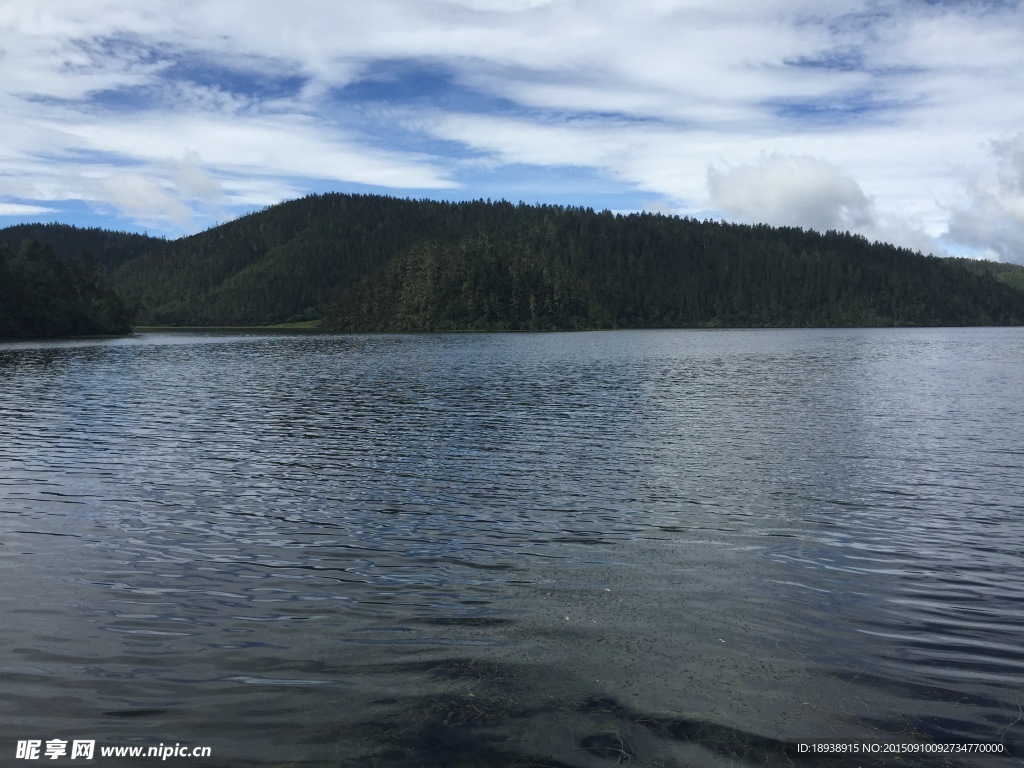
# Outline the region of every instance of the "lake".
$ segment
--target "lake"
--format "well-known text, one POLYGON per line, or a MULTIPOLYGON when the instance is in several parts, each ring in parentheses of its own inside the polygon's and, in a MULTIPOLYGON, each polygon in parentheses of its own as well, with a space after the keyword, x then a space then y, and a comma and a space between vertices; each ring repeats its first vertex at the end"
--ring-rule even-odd
MULTIPOLYGON (((193 765, 434 766, 790 765, 787 742, 810 740, 1024 743, 1024 328, 660 331, 528 334, 354 335, 156 332, 123 339, 0 344, 0 748, 12 760, 18 740, 88 739, 100 745, 205 745, 213 757, 167 761, 193 765)), ((898 765, 971 764, 971 758, 908 758, 898 765)))

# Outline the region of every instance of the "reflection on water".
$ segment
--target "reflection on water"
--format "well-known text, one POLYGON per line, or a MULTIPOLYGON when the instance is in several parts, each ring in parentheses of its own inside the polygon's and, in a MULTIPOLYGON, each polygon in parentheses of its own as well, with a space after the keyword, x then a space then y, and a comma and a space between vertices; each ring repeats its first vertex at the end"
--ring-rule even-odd
POLYGON ((837 331, 677 331, 571 334, 376 336, 156 334, 103 342, 0 344, 0 672, 0 751, 22 738, 95 738, 99 744, 187 743, 213 746, 214 764, 571 766, 789 764, 784 742, 802 738, 1022 741, 1024 693, 1024 445, 1024 333, 1017 329, 837 331))

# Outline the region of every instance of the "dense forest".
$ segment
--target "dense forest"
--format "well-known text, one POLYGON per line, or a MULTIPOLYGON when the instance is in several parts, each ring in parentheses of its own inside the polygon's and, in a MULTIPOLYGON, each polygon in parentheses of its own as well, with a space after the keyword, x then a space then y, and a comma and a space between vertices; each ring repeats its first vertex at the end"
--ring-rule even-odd
POLYGON ((12 247, 16 247, 25 240, 34 240, 50 247, 58 258, 66 262, 80 258, 87 253, 90 263, 102 270, 109 271, 123 264, 165 244, 167 240, 140 234, 107 230, 100 228, 84 228, 58 223, 27 223, 0 229, 0 242, 6 242, 12 247))
POLYGON ((556 328, 897 326, 1021 324, 1024 320, 1024 295, 988 274, 846 234, 728 225, 644 215, 624 217, 561 210, 552 226, 525 229, 496 238, 476 236, 454 243, 431 242, 414 247, 342 294, 329 313, 328 326, 342 330, 552 329, 556 328))
POLYGON ((945 260, 977 274, 991 274, 1001 281, 1019 291, 1024 292, 1024 267, 1018 264, 995 262, 983 260, 964 258, 950 258, 945 260))
POLYGON ((49 337, 129 333, 131 329, 132 313, 104 280, 96 267, 82 260, 63 260, 58 258, 50 246, 27 239, 16 253, 6 242, 0 243, 0 338, 49 337))
MULTIPOLYGON (((642 327, 976 325, 1024 324, 1024 268, 1015 265, 929 257, 846 233, 741 225, 649 214, 620 215, 580 208, 479 201, 453 203, 366 195, 325 194, 283 203, 177 241, 51 225, 22 225, 66 261, 81 250, 100 251, 97 262, 126 303, 138 307, 144 324, 190 326, 246 326, 322 320, 327 328, 345 331, 551 329, 642 327)), ((0 240, 12 240, 13 230, 0 230, 0 240)))

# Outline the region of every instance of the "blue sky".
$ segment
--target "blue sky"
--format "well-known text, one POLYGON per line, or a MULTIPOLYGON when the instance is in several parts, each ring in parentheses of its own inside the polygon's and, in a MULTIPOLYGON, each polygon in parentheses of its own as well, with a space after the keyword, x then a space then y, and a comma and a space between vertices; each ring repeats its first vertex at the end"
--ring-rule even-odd
POLYGON ((1024 13, 1017 2, 662 0, 615 3, 598 0, 378 0, 372 4, 230 0, 128 2, 43 0, 0 5, 0 226, 39 219, 179 236, 286 199, 329 190, 450 199, 497 198, 851 231, 916 249, 1024 262, 1024 13))

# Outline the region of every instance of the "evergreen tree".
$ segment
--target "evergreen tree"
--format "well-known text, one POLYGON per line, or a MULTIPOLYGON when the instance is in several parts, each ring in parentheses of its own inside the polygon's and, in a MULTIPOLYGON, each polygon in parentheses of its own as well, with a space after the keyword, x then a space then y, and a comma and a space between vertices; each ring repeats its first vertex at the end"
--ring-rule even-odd
POLYGON ((6 243, 0 244, 0 337, 48 337, 126 333, 131 331, 132 313, 102 279, 98 270, 86 261, 65 262, 57 258, 51 247, 27 239, 16 254, 6 243))

